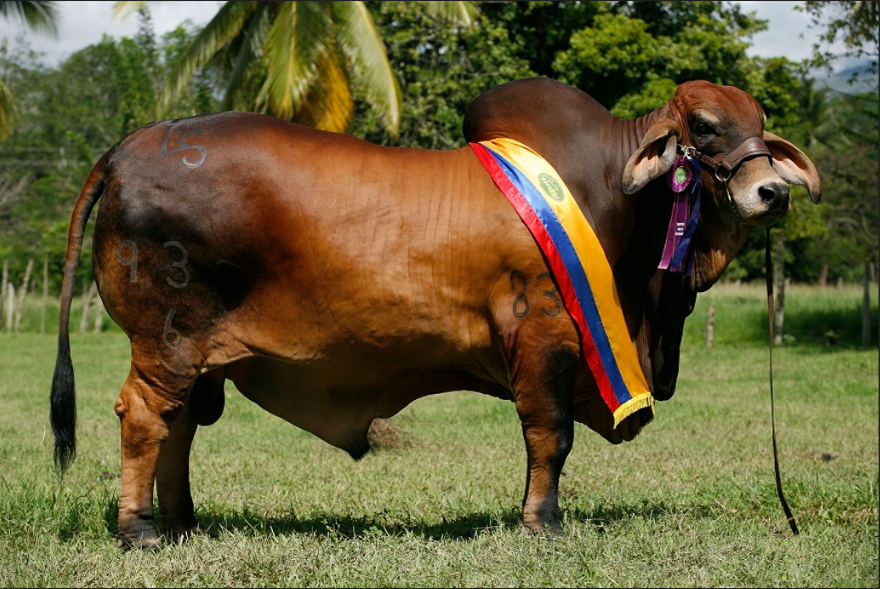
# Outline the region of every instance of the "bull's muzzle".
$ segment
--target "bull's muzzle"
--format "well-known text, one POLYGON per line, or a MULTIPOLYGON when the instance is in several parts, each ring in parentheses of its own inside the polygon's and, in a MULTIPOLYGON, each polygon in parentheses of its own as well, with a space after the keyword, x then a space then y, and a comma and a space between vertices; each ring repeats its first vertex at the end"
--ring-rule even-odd
POLYGON ((758 189, 758 193, 761 199, 766 205, 768 214, 785 214, 789 210, 791 202, 790 189, 786 183, 782 182, 773 182, 762 185, 758 189))

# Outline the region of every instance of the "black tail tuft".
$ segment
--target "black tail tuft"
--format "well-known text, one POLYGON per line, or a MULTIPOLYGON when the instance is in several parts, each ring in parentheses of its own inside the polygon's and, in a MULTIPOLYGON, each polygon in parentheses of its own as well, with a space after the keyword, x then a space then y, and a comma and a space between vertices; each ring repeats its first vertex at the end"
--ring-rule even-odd
POLYGON ((70 314, 80 255, 87 223, 92 210, 102 194, 104 183, 104 175, 109 157, 114 152, 115 147, 102 156, 91 172, 80 194, 72 215, 60 302, 58 351, 50 398, 50 419, 55 439, 54 461, 57 469, 62 476, 75 458, 76 450, 75 430, 76 422, 76 413, 74 375, 70 351, 69 330, 70 314))
POLYGON ((74 375, 70 352, 69 337, 65 329, 59 336, 58 351, 50 398, 50 418, 55 439, 54 461, 57 471, 62 475, 66 472, 76 455, 76 440, 75 436, 76 418, 75 388, 74 375))

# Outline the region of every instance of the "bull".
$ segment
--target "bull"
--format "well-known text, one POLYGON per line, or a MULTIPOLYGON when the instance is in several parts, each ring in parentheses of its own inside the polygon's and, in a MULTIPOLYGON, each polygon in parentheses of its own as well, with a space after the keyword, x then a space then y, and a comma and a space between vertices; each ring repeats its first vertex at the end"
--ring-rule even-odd
MULTIPOLYGON (((123 547, 152 548, 162 544, 154 523, 154 485, 162 528, 175 538, 198 532, 189 480, 189 453, 198 427, 213 424, 223 413, 225 380, 259 406, 358 458, 369 450, 367 432, 374 419, 391 417, 419 397, 467 389, 515 402, 528 458, 521 524, 536 534, 560 532, 558 485, 578 421, 615 444, 633 439, 653 417, 653 403, 644 404, 618 422, 600 393, 597 377, 585 359, 586 346, 547 255, 469 146, 446 151, 386 147, 249 112, 225 112, 152 123, 129 134, 100 158, 87 179, 72 214, 62 293, 57 363, 50 396, 56 467, 64 473, 75 456, 75 397, 68 328, 74 284, 87 221, 100 198, 93 239, 93 272, 107 312, 131 340, 131 367, 114 407, 122 425, 118 542, 123 547)), ((818 203, 821 182, 814 164, 798 147, 765 130, 766 117, 760 105, 745 91, 704 81, 683 82, 668 103, 640 119, 618 119, 583 91, 546 78, 531 78, 500 85, 475 99, 464 117, 464 137, 472 144, 507 136, 535 150, 555 169, 596 236, 613 275, 625 328, 623 347, 633 353, 652 399, 667 400, 675 390, 683 325, 699 294, 717 281, 755 227, 771 226, 790 210, 790 184, 804 185, 818 203), (673 203, 667 173, 682 153, 697 161, 702 198, 687 269, 660 268, 673 203)))

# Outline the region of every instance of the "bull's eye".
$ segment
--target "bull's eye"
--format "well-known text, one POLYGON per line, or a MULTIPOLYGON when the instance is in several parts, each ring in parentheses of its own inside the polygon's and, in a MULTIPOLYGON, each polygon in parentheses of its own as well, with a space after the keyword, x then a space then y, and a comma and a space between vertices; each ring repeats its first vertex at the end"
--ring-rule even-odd
POLYGON ((716 134, 714 129, 708 123, 700 122, 695 125, 695 131, 696 135, 702 139, 707 138, 716 134))

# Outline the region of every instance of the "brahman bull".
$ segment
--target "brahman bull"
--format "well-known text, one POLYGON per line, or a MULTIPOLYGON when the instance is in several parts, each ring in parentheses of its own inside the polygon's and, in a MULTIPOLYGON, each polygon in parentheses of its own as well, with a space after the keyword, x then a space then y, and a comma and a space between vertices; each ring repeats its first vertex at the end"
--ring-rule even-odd
MULTIPOLYGON (((367 432, 374 419, 391 417, 417 398, 446 391, 471 390, 514 401, 521 420, 528 460, 522 519, 524 527, 535 532, 560 531, 557 491, 560 473, 572 445, 575 420, 615 443, 632 439, 653 416, 653 402, 616 424, 584 359, 585 350, 545 254, 469 146, 451 152, 386 147, 252 113, 224 112, 150 124, 128 135, 101 157, 89 176, 73 211, 62 294, 58 357, 51 395, 56 464, 63 474, 75 455, 75 400, 68 331, 72 295, 87 219, 100 197, 93 242, 94 274, 107 311, 131 340, 131 368, 114 408, 121 421, 121 485, 118 536, 120 546, 150 548, 161 542, 154 528, 153 491, 155 483, 162 526, 177 537, 197 531, 189 480, 189 453, 198 426, 212 424, 223 413, 225 380, 258 405, 358 458, 368 450, 367 432)), ((805 185, 816 202, 821 184, 814 165, 796 146, 764 130, 765 116, 757 101, 740 89, 699 81, 682 83, 669 103, 641 118, 622 121, 578 89, 544 78, 531 78, 502 85, 477 98, 465 115, 464 130, 469 143, 506 135, 532 148, 556 169, 601 243, 616 282, 629 340, 650 390, 660 400, 673 395, 682 328, 698 293, 713 285, 737 253, 753 226, 768 226, 790 209, 789 183, 805 185), (702 202, 689 272, 658 269, 673 201, 665 176, 680 152, 702 161, 702 202)))

